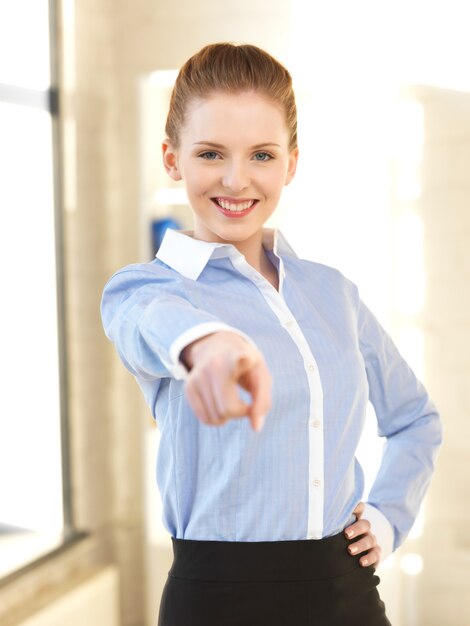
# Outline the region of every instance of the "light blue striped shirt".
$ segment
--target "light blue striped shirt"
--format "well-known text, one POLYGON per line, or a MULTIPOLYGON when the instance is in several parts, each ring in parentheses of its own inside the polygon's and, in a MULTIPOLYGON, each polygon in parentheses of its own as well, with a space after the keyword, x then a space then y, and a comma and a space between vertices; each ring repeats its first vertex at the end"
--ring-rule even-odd
MULTIPOLYGON (((367 403, 370 399, 377 415, 379 435, 386 438, 381 465, 369 496, 364 516, 370 520, 385 557, 402 543, 415 519, 430 480, 441 439, 441 422, 427 393, 380 324, 359 297, 357 287, 334 268, 299 258, 278 229, 263 229, 263 246, 279 274, 279 292, 257 271, 233 245, 195 240, 188 231, 167 230, 155 261, 130 265, 115 273, 105 286, 101 308, 104 329, 126 366, 138 382, 161 432, 157 463, 157 481, 163 504, 163 523, 172 536, 185 539, 229 541, 271 541, 317 539, 340 532, 355 519, 351 512, 363 497, 364 476, 355 454, 365 421, 367 403), (252 429, 248 419, 234 419, 219 427, 203 424, 194 414, 185 397, 184 387, 188 372, 178 357, 185 346, 198 338, 218 330, 233 330, 255 344, 262 353, 272 376, 272 407, 259 434, 252 429)), ((250 394, 240 387, 241 400, 250 403, 250 394)))

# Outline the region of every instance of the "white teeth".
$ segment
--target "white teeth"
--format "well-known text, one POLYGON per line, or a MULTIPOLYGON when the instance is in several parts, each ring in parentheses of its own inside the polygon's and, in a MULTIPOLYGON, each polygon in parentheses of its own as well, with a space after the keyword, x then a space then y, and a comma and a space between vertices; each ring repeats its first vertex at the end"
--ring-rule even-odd
POLYGON ((217 198, 218 204, 224 209, 236 212, 240 212, 249 208, 253 205, 255 201, 251 200, 236 204, 231 203, 221 198, 217 198))

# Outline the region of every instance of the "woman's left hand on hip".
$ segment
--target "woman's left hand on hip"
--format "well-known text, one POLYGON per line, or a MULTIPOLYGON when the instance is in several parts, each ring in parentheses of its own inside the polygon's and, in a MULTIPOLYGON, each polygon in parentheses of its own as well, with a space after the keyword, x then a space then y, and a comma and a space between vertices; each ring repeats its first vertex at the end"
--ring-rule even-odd
POLYGON ((344 532, 347 539, 351 540, 357 538, 355 541, 351 541, 348 547, 348 553, 352 556, 362 555, 359 561, 360 565, 364 567, 374 565, 376 568, 381 558, 381 549, 377 542, 375 535, 371 531, 371 524, 367 519, 363 519, 362 515, 364 511, 364 503, 360 502, 353 511, 357 521, 345 528, 344 532))

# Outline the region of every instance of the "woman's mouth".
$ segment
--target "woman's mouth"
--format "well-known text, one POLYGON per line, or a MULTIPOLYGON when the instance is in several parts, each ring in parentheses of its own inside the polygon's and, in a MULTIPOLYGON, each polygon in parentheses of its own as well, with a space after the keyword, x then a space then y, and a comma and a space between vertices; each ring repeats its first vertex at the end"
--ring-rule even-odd
POLYGON ((248 214, 254 207, 257 204, 258 200, 254 199, 231 199, 220 197, 215 197, 210 199, 222 213, 230 217, 241 217, 248 214))

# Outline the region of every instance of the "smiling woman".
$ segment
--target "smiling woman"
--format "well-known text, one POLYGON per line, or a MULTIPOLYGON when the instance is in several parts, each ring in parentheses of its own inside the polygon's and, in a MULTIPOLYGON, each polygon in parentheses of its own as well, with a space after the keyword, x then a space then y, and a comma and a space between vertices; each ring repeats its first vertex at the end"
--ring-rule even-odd
POLYGON ((162 150, 165 169, 172 179, 184 183, 194 221, 194 231, 167 230, 154 262, 130 265, 115 273, 104 288, 101 310, 104 327, 127 368, 137 378, 161 432, 156 474, 163 502, 163 521, 172 538, 174 558, 160 604, 159 626, 283 624, 336 626, 340 624, 389 626, 375 573, 378 563, 402 543, 412 525, 428 484, 441 438, 440 418, 426 391, 357 292, 357 286, 333 268, 299 258, 280 231, 263 227, 277 207, 283 189, 294 178, 298 160, 294 98, 289 73, 269 54, 251 45, 215 44, 204 48, 184 65, 175 83, 162 150), (355 455, 363 427, 369 398, 376 409, 379 433, 387 439, 380 469, 366 503, 362 501, 365 477, 355 455))

